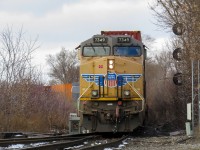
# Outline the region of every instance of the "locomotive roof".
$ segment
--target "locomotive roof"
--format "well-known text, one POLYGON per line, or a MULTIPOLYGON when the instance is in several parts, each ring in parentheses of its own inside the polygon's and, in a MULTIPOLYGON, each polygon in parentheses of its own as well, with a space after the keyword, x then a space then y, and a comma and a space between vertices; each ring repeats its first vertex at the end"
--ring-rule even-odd
POLYGON ((92 45, 90 44, 95 45, 128 45, 126 46, 131 45, 136 45, 143 46, 143 43, 140 41, 134 38, 132 37, 134 36, 128 35, 102 35, 96 34, 98 35, 95 35, 91 38, 90 38, 87 40, 83 42, 82 42, 80 46, 82 47, 88 45, 92 45), (103 41, 97 42, 95 42, 94 39, 96 38, 105 38, 106 40, 102 42, 103 41), (123 41, 119 42, 119 38, 123 39, 121 40, 125 39, 126 41, 123 41), (128 39, 127 40, 125 38, 129 38, 130 41, 127 42, 128 39))

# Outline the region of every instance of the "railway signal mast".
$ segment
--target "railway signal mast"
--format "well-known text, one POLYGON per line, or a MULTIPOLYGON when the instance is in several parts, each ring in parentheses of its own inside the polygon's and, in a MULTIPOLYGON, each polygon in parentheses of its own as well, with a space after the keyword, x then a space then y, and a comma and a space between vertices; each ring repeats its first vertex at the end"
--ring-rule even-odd
MULTIPOLYGON (((192 85, 191 87, 192 91, 191 95, 192 99, 191 103, 188 103, 187 106, 187 118, 188 122, 186 122, 186 134, 189 135, 194 135, 195 119, 195 117, 197 121, 198 119, 198 123, 196 122, 199 128, 199 132, 200 130, 200 86, 199 88, 200 82, 200 63, 198 59, 197 64, 193 59, 195 58, 192 58, 191 63, 191 79, 192 85), (198 103, 195 103, 195 100, 198 95, 198 103), (196 113, 195 115, 195 107, 197 111, 198 108, 198 114, 196 113), (195 104, 197 104, 196 107, 195 106, 195 104), (191 129, 192 126, 192 131, 191 129), (196 87, 198 88, 195 88, 196 87)), ((178 36, 184 35, 183 34, 185 30, 184 27, 182 23, 177 23, 175 24, 174 24, 172 29, 174 34, 178 36)), ((183 49, 179 48, 176 48, 173 53, 173 57, 178 63, 183 60, 182 55, 183 57, 183 49)), ((183 74, 179 72, 174 75, 173 80, 174 84, 178 85, 176 86, 180 86, 184 83, 182 83, 183 79, 183 74)), ((180 64, 179 65, 180 67, 180 64)))
MULTIPOLYGON (((191 135, 191 119, 192 121, 192 131, 194 127, 193 124, 194 126, 194 120, 193 113, 194 115, 193 106, 193 96, 192 97, 192 106, 191 103, 188 103, 187 106, 187 118, 188 122, 186 122, 186 133, 187 135, 191 135), (192 116, 191 113, 191 105, 192 107, 192 116)), ((179 47, 177 48, 173 51, 173 57, 177 62, 179 67, 178 67, 180 70, 181 66, 180 61, 183 59, 182 56, 183 49, 182 49, 179 47)), ((184 31, 184 27, 182 23, 177 23, 173 25, 172 30, 175 35, 180 36, 182 35, 184 31)), ((182 73, 178 71, 175 75, 174 73, 173 81, 175 85, 180 86, 184 83, 181 82, 183 81, 183 77, 182 73)), ((193 90, 193 84, 192 86, 192 92, 193 90)), ((193 78, 192 79, 192 84, 193 82, 193 78)), ((193 75, 191 76, 193 77, 193 75)), ((193 94, 193 92, 191 93, 193 94)))

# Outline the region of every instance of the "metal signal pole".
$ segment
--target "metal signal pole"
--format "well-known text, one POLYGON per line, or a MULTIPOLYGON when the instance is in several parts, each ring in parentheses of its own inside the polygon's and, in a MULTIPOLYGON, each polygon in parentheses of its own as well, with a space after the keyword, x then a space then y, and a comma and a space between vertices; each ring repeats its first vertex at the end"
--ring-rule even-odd
POLYGON ((191 63, 192 71, 192 134, 194 134, 194 71, 193 73, 194 69, 193 66, 194 68, 194 62, 192 59, 191 63))
POLYGON ((200 66, 199 61, 198 59, 198 105, 199 107, 198 108, 199 116, 198 120, 199 118, 198 123, 199 131, 200 133, 200 69, 199 64, 200 66))

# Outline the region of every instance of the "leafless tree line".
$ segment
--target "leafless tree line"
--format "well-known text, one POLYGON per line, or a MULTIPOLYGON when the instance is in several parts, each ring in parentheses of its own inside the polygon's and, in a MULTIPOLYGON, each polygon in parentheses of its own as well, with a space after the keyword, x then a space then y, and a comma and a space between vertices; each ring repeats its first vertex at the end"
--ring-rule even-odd
MULTIPOLYGON (((183 127, 186 120, 186 103, 191 101, 191 61, 200 59, 199 45, 200 25, 199 27, 200 15, 200 2, 197 0, 154 0, 155 4, 150 4, 151 8, 154 13, 157 20, 157 25, 163 29, 167 31, 172 33, 172 28, 175 24, 179 24, 181 26, 182 34, 176 35, 172 34, 170 44, 170 48, 172 52, 176 48, 182 48, 180 55, 181 55, 181 61, 174 61, 174 68, 175 72, 179 72, 182 73, 182 85, 174 87, 172 92, 175 92, 171 98, 174 100, 172 104, 174 105, 175 111, 176 122, 183 127)), ((194 73, 197 74, 197 71, 194 73)))
MULTIPOLYGON (((175 103, 176 87, 173 82, 172 77, 172 76, 174 72, 174 65, 172 57, 172 53, 169 51, 164 51, 160 54, 155 56, 155 58, 148 58, 146 62, 146 83, 147 99, 146 97, 148 108, 148 124, 155 126, 162 125, 166 123, 172 123, 175 121, 176 117, 176 107, 175 103)), ((178 127, 175 124, 174 127, 178 127)))
POLYGON ((0 98, 0 131, 39 131, 43 132, 48 131, 55 126, 65 129, 67 128, 68 113, 72 111, 72 104, 66 101, 66 98, 53 92, 47 87, 45 87, 41 79, 41 72, 33 65, 31 61, 33 52, 38 48, 37 43, 37 39, 31 40, 27 40, 24 33, 22 28, 17 34, 9 27, 0 32, 0 98))

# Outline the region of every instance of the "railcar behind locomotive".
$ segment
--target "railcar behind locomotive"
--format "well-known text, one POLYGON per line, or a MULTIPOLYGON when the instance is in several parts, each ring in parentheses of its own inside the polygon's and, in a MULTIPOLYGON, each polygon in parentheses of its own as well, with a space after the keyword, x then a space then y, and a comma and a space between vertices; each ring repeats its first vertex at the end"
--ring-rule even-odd
POLYGON ((129 132, 142 125, 144 120, 145 102, 145 60, 146 52, 142 43, 140 31, 102 31, 100 35, 95 35, 91 38, 81 43, 79 50, 80 66, 80 86, 79 109, 79 113, 81 118, 80 123, 80 132, 129 132))

